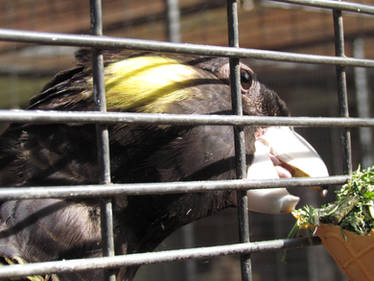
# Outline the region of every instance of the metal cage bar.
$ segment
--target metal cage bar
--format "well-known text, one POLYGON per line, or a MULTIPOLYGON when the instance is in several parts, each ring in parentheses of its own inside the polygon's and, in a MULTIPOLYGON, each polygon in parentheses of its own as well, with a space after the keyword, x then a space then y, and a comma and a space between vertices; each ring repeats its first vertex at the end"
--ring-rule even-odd
MULTIPOLYGON (((114 241, 113 219, 112 198, 103 198, 100 207, 101 213, 100 217, 101 221, 101 231, 103 256, 115 256, 114 241)), ((100 171, 100 183, 106 185, 111 182, 110 157, 109 144, 109 132, 107 127, 102 124, 96 124, 97 142, 97 152, 100 171)), ((104 78, 104 60, 103 55, 100 50, 93 48, 92 62, 93 68, 93 82, 94 100, 97 111, 106 112, 106 100, 104 78)), ((102 36, 102 31, 103 27, 102 20, 102 5, 101 0, 90 0, 91 24, 91 32, 98 36, 102 36)), ((105 281, 115 281, 116 277, 115 274, 105 269, 104 274, 105 281)))
POLYGON ((17 277, 44 274, 51 272, 59 273, 64 272, 92 269, 111 268, 123 266, 129 266, 151 264, 165 262, 180 261, 190 259, 204 259, 224 255, 248 254, 263 251, 271 251, 299 247, 304 246, 317 245, 321 242, 315 237, 312 238, 281 239, 248 243, 243 243, 228 245, 196 248, 176 250, 172 250, 156 252, 121 255, 111 257, 107 257, 83 259, 38 263, 19 265, 13 265, 0 267, 0 278, 7 277, 17 277))
MULTIPOLYGON (((233 114, 239 116, 243 116, 243 112, 241 92, 240 81, 240 67, 239 58, 235 57, 231 57, 229 60, 230 70, 230 80, 231 94, 233 114)), ((242 179, 246 178, 246 156, 244 126, 234 126, 235 162, 236 160, 236 175, 238 179, 242 179)), ((237 193, 237 203, 239 231, 239 238, 241 242, 250 243, 249 226, 248 203, 247 195, 245 190, 239 190, 237 193)), ((228 32, 229 46, 237 48, 239 47, 239 38, 238 21, 237 4, 237 0, 229 0, 227 3, 227 12, 228 32)), ((252 280, 251 260, 249 255, 241 255, 241 277, 243 281, 248 281, 252 280)))
POLYGON ((29 123, 65 123, 110 124, 121 122, 125 123, 138 124, 152 123, 157 124, 192 125, 221 125, 244 126, 256 125, 267 126, 283 126, 306 127, 373 127, 374 123, 373 118, 316 117, 274 117, 258 116, 210 115, 163 114, 138 113, 124 112, 95 112, 89 111, 83 112, 71 111, 73 112, 51 111, 6 110, 0 110, 0 122, 29 123))
POLYGON ((374 67, 374 60, 345 57, 326 56, 294 53, 245 48, 236 48, 219 46, 195 44, 179 43, 124 38, 105 36, 81 35, 54 33, 4 29, 0 29, 0 40, 9 41, 50 45, 85 47, 93 47, 105 49, 114 49, 123 48, 127 49, 165 52, 178 53, 194 54, 210 56, 235 57, 288 62, 317 64, 351 66, 370 67, 374 67))
POLYGON ((334 9, 342 11, 346 11, 365 14, 374 15, 374 7, 369 5, 362 4, 345 1, 323 0, 270 0, 280 2, 292 4, 299 4, 299 5, 315 7, 329 9, 334 9))
POLYGON ((169 42, 173 42, 178 43, 181 41, 180 30, 180 20, 179 1, 177 0, 164 0, 165 4, 166 12, 166 18, 167 22, 166 27, 166 35, 168 39, 169 42))
MULTIPOLYGON (((240 116, 241 106, 234 101, 233 106, 236 116, 197 116, 162 114, 105 113, 105 90, 103 86, 103 70, 102 57, 99 51, 95 51, 93 64, 96 101, 101 112, 35 112, 0 110, 0 121, 45 123, 50 122, 59 123, 68 122, 93 123, 98 124, 99 143, 98 148, 103 173, 101 183, 106 185, 104 190, 101 185, 40 187, 21 188, 13 187, 0 189, 0 200, 35 198, 49 198, 86 197, 103 196, 108 197, 120 194, 140 195, 145 194, 158 194, 220 190, 245 190, 253 188, 310 186, 316 184, 341 184, 347 181, 348 175, 309 179, 289 179, 257 181, 242 179, 245 174, 241 159, 242 152, 240 148, 243 144, 240 135, 240 126, 261 125, 283 125, 317 127, 340 127, 345 128, 366 126, 374 127, 374 118, 349 118, 347 108, 344 67, 349 66, 374 67, 374 60, 349 58, 344 56, 344 43, 341 10, 374 15, 374 7, 365 5, 341 1, 321 0, 275 0, 281 2, 333 9, 336 35, 337 57, 313 55, 239 48, 236 21, 236 0, 228 0, 230 47, 222 47, 193 44, 182 44, 101 36, 101 0, 91 0, 94 35, 78 35, 23 31, 0 29, 0 40, 24 42, 52 45, 61 45, 99 48, 123 48, 156 51, 179 52, 193 54, 223 56, 230 57, 231 68, 233 100, 240 100, 238 88, 239 77, 238 58, 242 57, 291 62, 336 65, 341 116, 340 118, 276 117, 262 117, 240 116), (152 122, 163 124, 192 124, 231 125, 236 128, 235 137, 238 148, 238 180, 194 182, 136 184, 110 184, 109 150, 105 147, 108 140, 105 125, 115 122, 143 123, 152 122)), ((308 245, 309 239, 291 239, 243 243, 232 245, 170 251, 87 259, 40 263, 24 265, 13 265, 0 268, 0 277, 17 277, 50 272, 59 272, 88 269, 111 268, 126 265, 136 265, 190 259, 208 258, 220 255, 239 254, 246 258, 250 253, 308 245)), ((349 175, 351 170, 350 144, 346 141, 345 146, 346 155, 346 171, 349 175)), ((243 280, 251 280, 249 259, 245 258, 243 280)), ((109 220, 111 219, 111 205, 105 204, 109 220)), ((113 235, 111 223, 105 229, 113 235)), ((245 232, 243 242, 249 242, 249 236, 245 232)), ((108 246, 106 250, 109 256, 114 246, 108 246)), ((318 238, 313 240, 318 244, 318 238)), ((238 214, 242 218, 246 215, 238 214)))
POLYGON ((294 188, 318 185, 333 185, 346 183, 350 176, 341 175, 335 176, 315 178, 301 178, 279 179, 255 180, 240 179, 236 180, 193 181, 179 182, 145 183, 119 184, 109 184, 105 185, 103 190, 103 185, 85 185, 63 186, 24 187, 9 187, 0 189, 0 200, 34 199, 41 198, 74 198, 83 197, 88 198, 102 196, 113 196, 122 194, 133 195, 142 195, 161 194, 182 193, 227 190, 242 190, 283 187, 285 186, 294 188))
MULTIPOLYGON (((348 104, 348 97, 346 81, 346 72, 344 66, 336 66, 337 88, 338 99, 339 107, 339 115, 343 117, 349 117, 348 104)), ((333 14, 334 30, 335 44, 335 48, 336 56, 343 57, 345 56, 344 45, 344 37, 343 22, 342 11, 333 9, 333 14)), ((343 169, 343 173, 351 175, 352 173, 352 163, 351 140, 350 128, 345 128, 341 135, 341 140, 343 147, 343 158, 344 164, 343 169)))

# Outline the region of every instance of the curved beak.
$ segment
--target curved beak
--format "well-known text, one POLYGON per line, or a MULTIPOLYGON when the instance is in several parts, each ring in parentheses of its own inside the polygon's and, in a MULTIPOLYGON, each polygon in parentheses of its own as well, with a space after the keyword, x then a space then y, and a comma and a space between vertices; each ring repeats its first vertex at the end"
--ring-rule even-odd
MULTIPOLYGON (((248 179, 269 179, 299 177, 321 177, 328 176, 328 171, 326 166, 314 148, 302 137, 291 128, 287 127, 270 127, 259 129, 256 139, 255 146, 256 150, 252 164, 248 167, 247 176, 248 179)), ((248 209, 252 211, 271 214, 288 213, 293 211, 299 200, 299 197, 292 195, 284 188, 269 188, 267 189, 250 190, 247 192, 248 200, 248 209)))

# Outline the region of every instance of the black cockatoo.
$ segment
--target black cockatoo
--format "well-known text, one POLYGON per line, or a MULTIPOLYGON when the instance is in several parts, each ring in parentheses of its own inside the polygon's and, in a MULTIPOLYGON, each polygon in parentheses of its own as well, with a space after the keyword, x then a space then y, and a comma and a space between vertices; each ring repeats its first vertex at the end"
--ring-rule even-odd
MULTIPOLYGON (((194 57, 148 53, 141 53, 124 56, 121 52, 107 52, 105 56, 105 82, 107 106, 109 111, 188 114, 231 114, 231 99, 229 81, 229 66, 227 58, 194 57)), ((120 123, 109 125, 112 183, 156 182, 217 179, 235 179, 233 128, 229 126, 178 126, 150 124, 146 125, 120 123)), ((101 246, 99 200, 72 200, 46 199, 42 200, 21 200, 2 202, 0 209, 1 228, 0 237, 0 255, 5 263, 18 263, 101 256, 101 246)), ((84 124, 12 124, 0 138, 0 186, 34 186, 94 184, 99 182, 99 168, 97 163, 95 126, 84 124)), ((116 198, 114 207, 116 252, 125 254, 152 250, 166 237, 178 227, 236 204, 235 192, 225 191, 166 195, 129 196, 122 203, 120 198, 116 198)), ((245 132, 248 173, 249 178, 291 177, 296 175, 313 176, 327 176, 326 167, 311 146, 290 128, 264 128, 246 127, 245 132)), ((94 110, 92 73, 89 51, 80 51, 78 57, 80 61, 77 67, 57 74, 30 103, 29 110, 67 110, 71 111, 94 110)), ((244 114, 263 116, 285 116, 289 114, 286 105, 277 94, 260 83, 253 72, 247 65, 241 64, 241 88, 244 114)), ((249 210, 273 213, 290 212, 295 206, 298 199, 283 189, 248 191, 249 210)), ((103 271, 97 271, 58 274, 60 280, 101 280, 103 271)), ((137 267, 119 269, 118 280, 131 280, 135 274, 137 267)))

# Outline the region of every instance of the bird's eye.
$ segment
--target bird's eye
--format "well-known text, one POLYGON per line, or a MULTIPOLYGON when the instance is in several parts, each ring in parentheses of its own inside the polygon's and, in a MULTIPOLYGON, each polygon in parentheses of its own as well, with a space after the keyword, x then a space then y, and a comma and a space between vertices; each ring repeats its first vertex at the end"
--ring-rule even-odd
POLYGON ((252 85, 253 81, 251 73, 245 69, 241 69, 240 72, 241 87, 245 90, 248 90, 252 85))

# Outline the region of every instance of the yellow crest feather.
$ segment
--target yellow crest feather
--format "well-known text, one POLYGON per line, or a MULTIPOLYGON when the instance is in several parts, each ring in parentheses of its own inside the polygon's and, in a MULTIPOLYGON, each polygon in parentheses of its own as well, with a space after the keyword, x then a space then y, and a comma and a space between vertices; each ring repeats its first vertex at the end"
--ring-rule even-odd
POLYGON ((170 103, 188 98, 190 94, 187 85, 199 76, 198 71, 190 66, 184 65, 173 59, 159 56, 139 56, 115 62, 107 66, 105 70, 105 86, 106 90, 107 106, 109 110, 122 110, 133 109, 144 112, 164 112, 165 107, 170 103))

